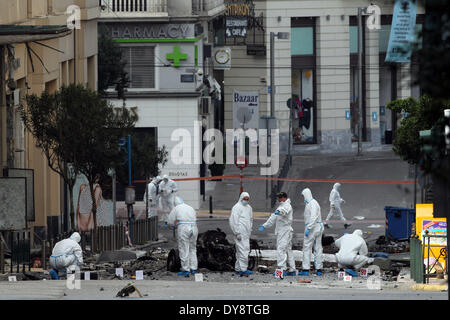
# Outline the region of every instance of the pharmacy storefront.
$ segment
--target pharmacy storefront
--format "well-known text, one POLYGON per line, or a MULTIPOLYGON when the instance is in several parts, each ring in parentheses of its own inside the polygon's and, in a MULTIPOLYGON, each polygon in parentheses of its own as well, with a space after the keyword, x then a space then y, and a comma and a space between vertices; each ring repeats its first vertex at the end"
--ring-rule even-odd
MULTIPOLYGON (((164 146, 168 152, 168 162, 161 170, 162 175, 167 174, 172 179, 192 177, 199 177, 200 164, 194 161, 194 156, 201 153, 200 135, 194 133, 202 131, 202 118, 199 113, 199 101, 201 93, 198 89, 203 81, 203 41, 202 36, 196 33, 195 25, 187 23, 173 24, 160 24, 140 22, 133 23, 104 23, 110 35, 122 49, 127 62, 126 71, 130 79, 130 83, 126 95, 126 107, 131 108, 136 108, 139 119, 136 125, 138 130, 146 130, 154 134, 158 148, 164 146), (186 143, 190 143, 191 163, 179 163, 172 151, 179 143, 173 134, 179 129, 186 130, 191 134, 192 140, 186 143)), ((185 202, 197 209, 200 205, 200 185, 198 181, 178 181, 179 193, 185 202)), ((141 201, 143 197, 144 184, 136 183, 136 200, 141 201)), ((122 107, 123 101, 114 99, 112 95, 110 101, 117 107, 122 107)), ((145 207, 144 202, 135 204, 135 214, 145 207)))

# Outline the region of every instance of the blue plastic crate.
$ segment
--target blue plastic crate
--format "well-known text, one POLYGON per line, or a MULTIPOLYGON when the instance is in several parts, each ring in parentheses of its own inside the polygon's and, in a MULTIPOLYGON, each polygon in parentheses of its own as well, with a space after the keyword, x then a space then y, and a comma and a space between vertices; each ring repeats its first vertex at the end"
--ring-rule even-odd
POLYGON ((385 231, 385 236, 394 239, 406 239, 410 237, 412 230, 412 225, 415 221, 415 209, 396 207, 385 206, 385 210, 386 218, 387 225, 385 231))

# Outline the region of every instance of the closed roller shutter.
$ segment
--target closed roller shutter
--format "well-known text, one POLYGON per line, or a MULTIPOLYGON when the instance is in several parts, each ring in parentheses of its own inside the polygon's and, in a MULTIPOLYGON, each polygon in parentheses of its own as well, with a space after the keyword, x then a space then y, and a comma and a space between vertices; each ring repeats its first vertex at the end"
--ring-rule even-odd
POLYGON ((123 53, 123 59, 127 61, 125 68, 125 70, 128 74, 130 82, 129 84, 129 88, 154 88, 155 86, 154 47, 134 46, 129 47, 122 47, 123 53))

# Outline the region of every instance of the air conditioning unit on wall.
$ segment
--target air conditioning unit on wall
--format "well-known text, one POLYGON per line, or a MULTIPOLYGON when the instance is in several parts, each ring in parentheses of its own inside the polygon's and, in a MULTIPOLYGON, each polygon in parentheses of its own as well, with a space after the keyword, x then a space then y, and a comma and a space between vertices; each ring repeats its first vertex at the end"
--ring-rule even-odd
POLYGON ((200 97, 199 104, 199 113, 202 115, 208 115, 210 112, 211 101, 211 97, 209 96, 202 96, 204 97, 200 97))

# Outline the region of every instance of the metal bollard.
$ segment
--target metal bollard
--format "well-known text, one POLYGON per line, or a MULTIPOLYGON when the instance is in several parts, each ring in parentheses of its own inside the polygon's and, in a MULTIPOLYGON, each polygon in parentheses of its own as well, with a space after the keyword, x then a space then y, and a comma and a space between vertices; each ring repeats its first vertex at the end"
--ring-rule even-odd
POLYGON ((212 218, 213 211, 213 207, 212 196, 210 196, 209 199, 209 212, 210 214, 209 218, 212 218))
POLYGON ((107 250, 110 251, 111 246, 110 237, 111 239, 110 235, 111 236, 110 228, 111 227, 107 226, 105 228, 107 232, 106 231, 107 236, 107 240, 106 245, 107 250))
POLYGON ((111 226, 108 226, 109 240, 109 244, 108 242, 109 248, 110 252, 111 251, 113 246, 113 230, 111 226))

